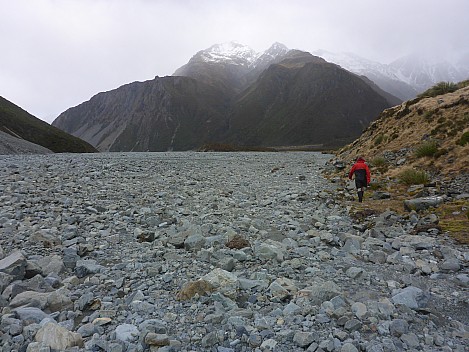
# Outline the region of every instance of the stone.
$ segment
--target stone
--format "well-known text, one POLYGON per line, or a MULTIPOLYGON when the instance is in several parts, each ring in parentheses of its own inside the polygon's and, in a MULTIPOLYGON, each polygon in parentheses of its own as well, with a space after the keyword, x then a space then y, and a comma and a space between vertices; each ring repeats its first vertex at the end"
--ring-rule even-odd
POLYGON ((198 251, 204 247, 206 241, 205 237, 200 234, 194 234, 187 237, 184 242, 184 248, 188 251, 198 251))
POLYGON ((237 276, 225 270, 218 268, 216 268, 209 273, 204 276, 200 279, 206 282, 216 290, 220 292, 229 297, 237 297, 237 291, 239 287, 239 283, 237 277, 237 276))
POLYGON ((356 279, 363 275, 363 271, 364 273, 363 269, 355 267, 350 267, 348 270, 347 268, 346 275, 349 277, 353 279, 356 279))
POLYGON ((380 250, 376 250, 371 252, 368 258, 369 261, 376 264, 382 264, 386 263, 387 256, 385 252, 380 250))
POLYGON ((75 268, 75 272, 78 278, 82 278, 86 276, 95 274, 99 273, 102 269, 102 267, 101 266, 97 264, 96 260, 89 259, 87 260, 77 260, 75 268))
POLYGON ((257 334, 250 334, 248 338, 248 342, 249 346, 253 347, 257 347, 261 346, 263 340, 261 335, 257 334))
POLYGON ((239 234, 237 234, 234 236, 225 244, 226 246, 227 247, 231 249, 241 249, 252 246, 251 245, 250 242, 239 234))
POLYGON ((308 287, 301 291, 310 301, 314 305, 319 305, 328 300, 340 294, 341 294, 340 287, 339 289, 338 285, 331 281, 324 281, 326 282, 319 283, 313 286, 308 287))
POLYGON ((343 344, 340 350, 340 352, 358 352, 359 350, 351 343, 348 342, 343 344))
POLYGON ((3 292, 8 285, 14 281, 14 277, 5 273, 1 272, 0 273, 0 293, 3 292))
POLYGON ((216 343, 217 345, 218 339, 217 332, 215 331, 211 331, 202 338, 201 343, 202 347, 207 348, 214 346, 216 343))
POLYGON ((359 320, 355 319, 351 319, 347 321, 344 326, 345 330, 352 332, 361 329, 362 325, 362 324, 359 320))
POLYGON ((363 320, 367 315, 368 311, 366 305, 360 302, 356 302, 352 304, 351 309, 354 314, 358 319, 363 320))
POLYGON ((293 295, 298 291, 298 289, 293 281, 287 278, 277 278, 276 280, 272 282, 268 289, 271 295, 272 296, 283 300, 284 299, 293 295))
POLYGON ((389 328, 391 335, 398 337, 408 332, 409 326, 408 322, 406 320, 402 319, 393 319, 390 324, 389 328))
POLYGON ((176 296, 176 300, 186 300, 190 299, 196 295, 202 296, 207 295, 215 291, 216 289, 212 284, 205 280, 200 279, 198 280, 189 282, 183 285, 183 286, 176 296))
POLYGON ((25 324, 23 325, 28 325, 34 323, 39 323, 43 320, 49 318, 51 318, 50 315, 44 312, 40 309, 35 307, 20 307, 15 309, 14 308, 13 313, 25 324))
POLYGON ((89 337, 96 333, 98 333, 98 329, 96 325, 93 323, 88 323, 83 325, 78 328, 77 333, 79 333, 83 338, 89 337))
POLYGON ((401 304, 408 307, 408 308, 415 309, 421 308, 425 306, 428 299, 427 295, 420 289, 416 287, 410 286, 401 290, 397 293, 393 295, 391 299, 394 304, 401 304))
POLYGON ((378 191, 374 191, 376 192, 373 192, 372 197, 374 200, 378 200, 389 199, 391 198, 391 194, 387 192, 378 191))
MULTIPOLYGON (((355 195, 342 186, 342 177, 331 175, 336 183, 331 183, 320 174, 330 155, 318 153, 198 153, 188 152, 69 154, 3 156, 0 162, 0 260, 18 251, 23 257, 18 277, 0 270, 1 350, 9 351, 52 352, 61 351, 34 340, 39 330, 49 322, 81 336, 84 346, 71 346, 62 351, 150 351, 169 352, 179 350, 224 352, 245 351, 364 351, 371 352, 417 350, 463 351, 468 336, 465 312, 469 253, 466 247, 456 244, 438 230, 438 216, 432 211, 410 212, 406 217, 392 211, 376 212, 365 207, 353 219, 349 215, 351 208, 342 200, 355 195), (183 245, 188 236, 202 236, 205 242, 200 249, 186 250, 183 245), (298 183, 298 175, 305 175, 307 179, 298 183), (237 235, 241 237, 227 246, 237 235)), ((469 178, 464 175, 457 180, 441 179, 439 187, 422 187, 415 190, 416 194, 446 194, 454 200, 456 195, 468 192, 469 178)), ((409 150, 393 150, 391 162, 409 155, 409 150)), ((456 216, 464 216, 463 208, 454 210, 456 216)))
POLYGON ((286 316, 290 315, 294 315, 301 314, 302 308, 292 302, 288 303, 283 310, 283 314, 286 316))
POLYGON ((268 239, 263 243, 255 247, 255 253, 260 259, 265 260, 276 260, 277 262, 281 262, 285 259, 285 255, 286 249, 282 243, 268 239))
POLYGON ((84 343, 82 338, 80 334, 72 332, 66 329, 55 323, 51 322, 47 322, 43 327, 41 327, 35 336, 35 341, 38 342, 55 350, 63 350, 74 347, 83 347, 84 343))
POLYGON ((408 211, 419 211, 427 209, 431 207, 437 207, 437 206, 445 201, 445 197, 441 196, 434 196, 432 197, 428 197, 418 198, 407 200, 404 201, 404 208, 408 211))
POLYGON ((404 334, 400 337, 403 343, 404 342, 408 347, 409 348, 415 348, 419 347, 419 340, 416 334, 414 333, 406 333, 408 334, 404 334))
POLYGON ((12 280, 22 280, 24 277, 27 263, 26 259, 23 254, 19 251, 15 251, 11 253, 11 254, 0 260, 0 272, 4 273, 14 278, 12 280))
POLYGON ((170 340, 168 335, 166 334, 161 334, 150 332, 146 334, 145 339, 144 338, 145 343, 151 346, 156 346, 160 347, 165 346, 169 346, 170 344, 170 340))
POLYGON ((306 348, 314 342, 317 342, 319 338, 318 334, 315 332, 305 332, 299 331, 294 334, 293 338, 293 342, 298 346, 304 348, 306 348))
POLYGON ((50 274, 59 274, 65 271, 65 268, 64 263, 61 257, 57 255, 52 255, 54 256, 48 256, 37 260, 37 263, 41 269, 42 276, 46 276, 50 274))
POLYGON ((440 270, 450 272, 456 272, 460 270, 461 266, 459 260, 455 259, 456 258, 452 258, 447 260, 446 260, 439 265, 440 270))
POLYGON ((139 331, 137 327, 135 325, 131 324, 120 324, 115 328, 116 339, 125 342, 132 342, 137 340, 139 335, 139 331))
POLYGON ((275 351, 275 349, 278 343, 273 339, 268 339, 264 341, 263 341, 260 347, 261 347, 262 350, 271 351, 275 351))

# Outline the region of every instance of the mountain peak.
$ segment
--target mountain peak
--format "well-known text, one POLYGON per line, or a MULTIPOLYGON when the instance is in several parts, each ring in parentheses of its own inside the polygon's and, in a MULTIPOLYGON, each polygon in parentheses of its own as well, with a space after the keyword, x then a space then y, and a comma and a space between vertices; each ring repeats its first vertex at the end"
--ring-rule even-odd
POLYGON ((211 63, 218 63, 222 62, 227 63, 244 66, 249 66, 257 59, 258 55, 251 47, 232 41, 213 45, 207 49, 198 52, 190 61, 199 61, 211 63))
POLYGON ((235 41, 231 41, 213 45, 207 49, 199 51, 198 53, 191 58, 190 63, 200 62, 211 63, 225 63, 253 68, 273 61, 280 57, 284 56, 289 50, 284 44, 277 42, 273 43, 266 51, 259 53, 248 46, 235 41))

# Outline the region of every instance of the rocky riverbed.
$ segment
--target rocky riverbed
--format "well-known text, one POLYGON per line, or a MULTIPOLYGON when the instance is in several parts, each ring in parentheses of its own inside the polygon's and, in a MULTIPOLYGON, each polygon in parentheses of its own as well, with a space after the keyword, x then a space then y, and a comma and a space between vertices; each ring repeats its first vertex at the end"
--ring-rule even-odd
POLYGON ((469 347, 469 252, 467 247, 458 246, 432 226, 434 217, 412 212, 406 218, 389 211, 356 223, 349 218, 344 205, 335 198, 337 186, 321 177, 321 170, 330 156, 313 153, 148 153, 69 155, 67 154, 0 156, 0 306, 2 310, 0 325, 1 351, 212 351, 216 352, 245 351, 466 351, 469 347))

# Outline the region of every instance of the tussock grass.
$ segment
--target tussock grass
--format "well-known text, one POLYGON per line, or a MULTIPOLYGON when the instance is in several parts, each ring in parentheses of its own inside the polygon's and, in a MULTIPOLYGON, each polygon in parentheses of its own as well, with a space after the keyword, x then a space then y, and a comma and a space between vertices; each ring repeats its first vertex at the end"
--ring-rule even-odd
POLYGON ((466 133, 463 133, 461 137, 457 143, 458 145, 463 146, 469 143, 469 132, 464 132, 466 133))
POLYGON ((435 156, 435 155, 438 151, 438 145, 436 141, 427 141, 417 146, 415 150, 415 155, 417 158, 426 157, 430 157, 435 156))
POLYGON ((469 244, 469 209, 469 200, 458 200, 456 201, 450 202, 442 204, 437 210, 437 214, 440 219, 440 224, 443 231, 448 233, 453 238, 462 244, 469 244))
POLYGON ((381 156, 377 156, 379 157, 376 157, 371 160, 370 161, 371 166, 378 168, 382 168, 386 166, 387 166, 387 162, 385 158, 381 156))
POLYGON ((399 182, 406 185, 412 185, 425 184, 429 182, 429 178, 428 174, 424 171, 421 171, 413 169, 407 169, 403 171, 398 175, 399 182))
POLYGON ((379 145, 387 140, 387 136, 383 134, 379 134, 374 141, 374 145, 377 146, 379 145))
POLYGON ((420 98, 433 97, 444 94, 450 93, 455 91, 459 88, 457 84, 450 82, 440 82, 435 85, 424 92, 418 96, 420 98))

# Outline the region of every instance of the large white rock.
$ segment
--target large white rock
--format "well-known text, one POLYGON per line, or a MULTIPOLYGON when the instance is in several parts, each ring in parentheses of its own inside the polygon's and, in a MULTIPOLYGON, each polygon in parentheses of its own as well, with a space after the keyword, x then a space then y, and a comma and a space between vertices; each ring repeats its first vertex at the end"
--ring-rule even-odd
POLYGON ((48 346, 52 349, 60 351, 76 346, 81 347, 84 345, 82 337, 80 334, 72 332, 61 326, 53 322, 49 322, 39 329, 35 336, 35 341, 43 344, 44 345, 48 346))

